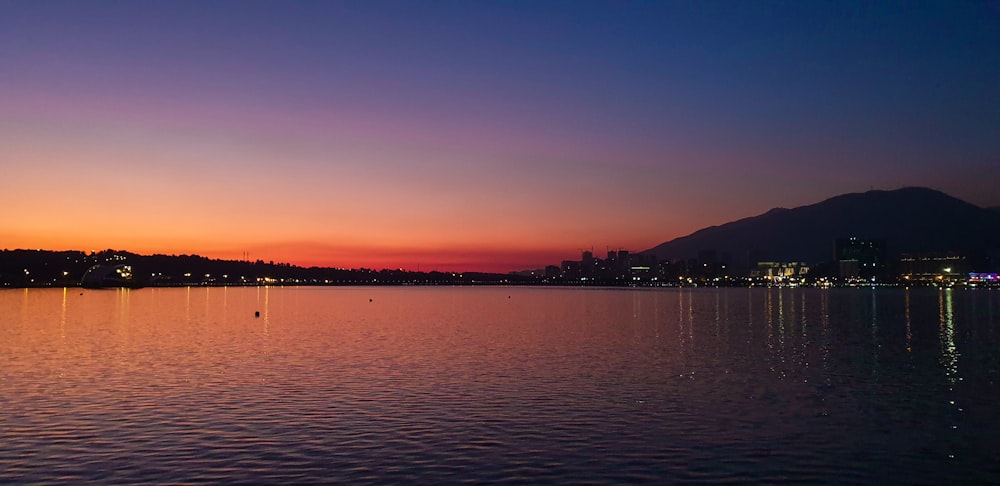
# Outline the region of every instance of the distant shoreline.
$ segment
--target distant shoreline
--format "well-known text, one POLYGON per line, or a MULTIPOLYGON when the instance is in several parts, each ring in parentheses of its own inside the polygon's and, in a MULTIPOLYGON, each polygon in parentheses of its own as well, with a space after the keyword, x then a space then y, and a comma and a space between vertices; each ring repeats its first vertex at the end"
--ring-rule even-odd
POLYGON ((791 285, 752 283, 732 283, 727 285, 667 284, 659 283, 627 284, 553 282, 523 282, 468 282, 382 283, 283 283, 261 284, 220 284, 214 283, 151 285, 135 287, 122 286, 88 287, 79 284, 71 285, 0 285, 0 290, 45 289, 116 290, 122 289, 137 290, 152 288, 246 288, 250 287, 283 288, 309 287, 326 288, 415 287, 507 287, 625 289, 710 289, 737 288, 822 289, 841 288, 874 289, 883 288, 900 288, 904 289, 917 288, 986 290, 1000 290, 1000 285, 994 284, 970 285, 964 282, 957 282, 950 284, 937 284, 929 282, 917 282, 913 284, 889 283, 861 284, 823 284, 791 285))
POLYGON ((173 287, 320 286, 516 286, 656 288, 739 287, 892 287, 991 288, 1000 287, 996 274, 955 271, 874 277, 837 277, 830 272, 802 272, 793 278, 773 277, 761 271, 732 276, 724 265, 679 262, 656 266, 630 266, 602 260, 565 261, 561 267, 551 266, 541 270, 502 274, 478 272, 419 272, 400 269, 351 269, 320 267, 300 267, 285 263, 220 260, 193 255, 142 255, 116 250, 97 252, 30 250, 0 250, 0 288, 173 287))

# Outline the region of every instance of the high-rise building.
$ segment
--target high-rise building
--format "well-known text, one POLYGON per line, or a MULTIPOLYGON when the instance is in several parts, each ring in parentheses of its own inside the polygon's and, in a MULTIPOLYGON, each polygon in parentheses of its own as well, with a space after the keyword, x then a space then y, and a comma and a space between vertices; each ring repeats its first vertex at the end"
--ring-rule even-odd
POLYGON ((852 237, 837 239, 835 243, 835 258, 838 263, 840 278, 872 278, 884 273, 886 265, 886 250, 884 240, 866 239, 852 237))

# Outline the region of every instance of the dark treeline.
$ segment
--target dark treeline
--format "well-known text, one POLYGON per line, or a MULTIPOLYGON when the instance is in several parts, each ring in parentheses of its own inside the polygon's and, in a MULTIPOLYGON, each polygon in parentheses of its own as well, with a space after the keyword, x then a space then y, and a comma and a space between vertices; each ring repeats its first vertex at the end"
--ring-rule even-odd
POLYGON ((212 259, 196 255, 142 255, 110 249, 98 252, 27 250, 0 250, 0 287, 78 286, 86 271, 96 265, 129 265, 139 285, 158 286, 218 285, 462 285, 488 284, 525 284, 535 282, 529 277, 515 275, 470 272, 458 273, 432 271, 418 272, 399 269, 352 269, 296 266, 285 263, 212 259))

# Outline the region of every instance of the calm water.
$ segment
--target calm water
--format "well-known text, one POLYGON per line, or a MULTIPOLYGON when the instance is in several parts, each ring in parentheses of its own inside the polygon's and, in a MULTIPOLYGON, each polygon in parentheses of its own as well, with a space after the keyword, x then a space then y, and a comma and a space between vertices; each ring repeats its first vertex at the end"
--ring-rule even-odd
POLYGON ((0 482, 393 482, 542 482, 595 483, 701 481, 912 483, 1000 482, 1000 292, 920 289, 669 289, 665 290, 488 288, 183 288, 129 290, 0 290, 0 482))

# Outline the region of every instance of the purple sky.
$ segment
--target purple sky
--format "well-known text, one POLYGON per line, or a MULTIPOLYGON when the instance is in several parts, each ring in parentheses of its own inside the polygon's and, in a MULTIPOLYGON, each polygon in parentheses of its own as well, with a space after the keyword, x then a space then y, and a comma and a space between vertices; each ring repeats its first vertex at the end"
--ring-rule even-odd
POLYGON ((0 2, 0 247, 107 248, 238 257, 246 250, 262 258, 309 264, 503 270, 534 267, 576 255, 580 247, 645 249, 700 228, 782 207, 809 204, 840 193, 927 185, 982 206, 1000 206, 1000 8, 996 2, 379 2, 0 2))

